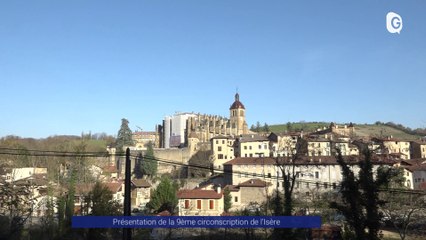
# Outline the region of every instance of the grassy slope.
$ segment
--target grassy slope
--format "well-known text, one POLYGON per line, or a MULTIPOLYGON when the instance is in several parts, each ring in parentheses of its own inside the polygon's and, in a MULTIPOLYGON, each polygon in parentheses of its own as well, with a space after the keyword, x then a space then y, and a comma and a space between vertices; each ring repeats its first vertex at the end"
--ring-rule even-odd
POLYGON ((416 140, 420 138, 421 137, 409 134, 408 134, 402 131, 388 126, 382 125, 373 125, 369 124, 367 125, 364 124, 360 125, 355 125, 356 134, 359 136, 375 136, 380 137, 393 136, 394 138, 406 140, 416 140))

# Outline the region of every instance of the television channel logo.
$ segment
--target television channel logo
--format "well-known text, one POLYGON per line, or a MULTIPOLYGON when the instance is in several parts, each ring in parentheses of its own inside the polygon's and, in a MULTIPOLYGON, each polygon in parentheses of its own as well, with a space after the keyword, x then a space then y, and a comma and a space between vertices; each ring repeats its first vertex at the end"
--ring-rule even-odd
POLYGON ((387 30, 391 33, 396 33, 400 34, 401 31, 403 27, 403 23, 402 18, 399 14, 393 12, 389 12, 386 16, 386 24, 387 30))

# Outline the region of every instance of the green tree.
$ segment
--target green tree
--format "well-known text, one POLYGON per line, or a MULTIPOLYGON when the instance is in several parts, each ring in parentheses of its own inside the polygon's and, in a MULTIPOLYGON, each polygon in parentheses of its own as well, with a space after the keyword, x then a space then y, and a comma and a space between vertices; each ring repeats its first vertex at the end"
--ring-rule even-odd
POLYGON ((157 162, 154 155, 153 145, 152 142, 149 142, 147 148, 146 153, 145 151, 145 156, 142 161, 141 166, 141 173, 144 175, 146 175, 152 178, 156 176, 158 163, 157 162))
MULTIPOLYGON (((91 212, 90 210, 91 215, 96 216, 116 216, 121 214, 120 205, 118 202, 113 200, 113 196, 111 191, 109 190, 107 186, 97 181, 93 188, 89 193, 87 197, 85 198, 86 206, 91 206, 91 212)), ((88 229, 87 239, 112 239, 114 234, 116 238, 119 232, 115 229, 88 229)))
POLYGON ((98 216, 113 216, 121 214, 120 205, 118 202, 113 200, 113 193, 109 190, 107 186, 99 182, 96 182, 93 188, 89 193, 86 199, 86 204, 91 206, 91 212, 90 210, 91 215, 98 216))
POLYGON ((261 130, 261 125, 259 121, 257 121, 256 124, 255 130, 256 132, 260 132, 261 130))
POLYGON ((150 201, 149 201, 147 205, 148 209, 150 209, 155 212, 160 212, 164 210, 168 210, 171 213, 173 213, 177 205, 178 201, 176 194, 177 188, 177 186, 173 184, 173 183, 168 176, 163 176, 159 184, 156 189, 152 192, 150 201))
POLYGON ((132 136, 132 132, 128 125, 129 123, 130 122, 126 119, 124 118, 120 121, 122 121, 120 129, 118 132, 117 138, 116 141, 116 145, 117 151, 123 151, 123 147, 126 146, 132 146, 133 144, 132 136))
POLYGON ((34 201, 31 196, 32 196, 30 186, 26 185, 15 185, 11 183, 5 182, 0 185, 0 200, 1 210, 5 213, 5 217, 0 216, 1 217, 0 221, 2 225, 0 227, 0 238, 11 239, 19 239, 24 229, 25 224, 32 214, 34 201))
POLYGON ((264 132, 269 132, 270 130, 269 125, 266 123, 264 123, 262 130, 264 132))
POLYGON ((287 132, 292 132, 293 131, 293 127, 291 123, 289 122, 287 122, 286 125, 287 132))
POLYGON ((224 210, 227 214, 229 211, 229 210, 232 206, 232 198, 229 188, 225 188, 224 191, 224 210))
POLYGON ((378 234, 380 226, 380 219, 379 208, 383 203, 379 198, 379 189, 389 183, 391 171, 382 172, 374 179, 373 169, 373 165, 371 161, 371 152, 365 146, 362 150, 364 158, 358 162, 359 172, 357 176, 348 164, 344 160, 339 150, 338 152, 337 161, 341 168, 342 176, 342 181, 340 185, 340 201, 335 201, 331 202, 330 207, 335 209, 345 216, 347 222, 351 230, 353 230, 357 239, 361 240, 368 239, 375 240, 379 239, 378 234))
POLYGON ((133 173, 134 174, 136 179, 139 179, 143 177, 142 166, 143 157, 142 152, 139 152, 135 160, 135 163, 133 173))
POLYGON ((45 238, 49 239, 53 239, 58 232, 57 229, 57 224, 55 220, 55 199, 53 196, 53 191, 52 186, 48 186, 48 195, 44 197, 40 204, 45 207, 43 216, 40 218, 42 234, 45 238))

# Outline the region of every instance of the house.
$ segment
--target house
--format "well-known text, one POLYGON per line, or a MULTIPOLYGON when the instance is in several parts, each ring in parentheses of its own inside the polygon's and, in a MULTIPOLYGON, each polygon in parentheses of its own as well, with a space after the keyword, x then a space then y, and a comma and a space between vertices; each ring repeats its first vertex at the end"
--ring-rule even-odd
POLYGON ((391 136, 388 137, 384 138, 372 138, 373 143, 373 147, 374 145, 379 146, 380 152, 382 154, 388 154, 400 157, 402 159, 410 159, 411 155, 410 150, 410 143, 409 141, 405 141, 394 138, 391 136))
POLYGON ((139 150, 143 150, 147 149, 148 145, 151 144, 152 144, 153 147, 159 147, 159 137, 158 132, 154 131, 137 131, 132 134, 132 139, 135 144, 135 149, 139 150))
POLYGON ((203 190, 199 189, 185 190, 180 190, 177 192, 178 202, 178 208, 179 216, 220 216, 224 211, 224 206, 223 193, 220 187, 217 187, 216 190, 203 190))
POLYGON ((308 156, 331 156, 332 152, 332 149, 331 140, 326 138, 307 138, 306 141, 306 145, 307 149, 305 149, 305 153, 306 152, 308 156))
POLYGON ((235 140, 233 137, 229 136, 217 136, 215 137, 214 137, 210 140, 211 144, 212 153, 213 159, 214 169, 222 169, 223 167, 223 163, 224 163, 235 158, 235 154, 234 147, 235 140))
POLYGON ((357 146, 353 144, 346 140, 341 140, 339 139, 335 141, 332 141, 332 147, 331 152, 334 152, 335 149, 339 149, 341 154, 344 156, 346 156, 355 155, 355 156, 359 155, 359 150, 357 146))
MULTIPOLYGON (((226 185, 238 185, 252 179, 259 179, 272 184, 270 189, 282 189, 283 179, 281 167, 286 168, 290 167, 295 164, 296 183, 295 188, 299 191, 307 193, 305 190, 315 189, 326 190, 336 188, 338 184, 342 181, 341 168, 334 156, 302 156, 294 160, 288 157, 274 158, 269 157, 243 158, 236 158, 224 164, 224 181, 226 185)), ((372 159, 373 165, 373 170, 376 171, 379 166, 384 165, 390 166, 396 163, 392 160, 374 155, 372 159)), ((359 170, 357 164, 361 158, 360 156, 344 156, 344 160, 353 168, 356 174, 359 170)))
POLYGON ((27 198, 31 200, 31 206, 28 206, 31 208, 33 217, 40 217, 44 216, 49 209, 48 205, 50 200, 53 205, 53 211, 57 213, 56 201, 58 200, 53 196, 49 196, 48 191, 49 182, 47 178, 47 174, 33 174, 31 176, 14 181, 10 183, 14 189, 20 189, 22 190, 17 192, 27 193, 28 194, 27 198))
MULTIPOLYGON (((416 190, 426 190, 426 180, 425 182, 426 176, 426 158, 422 158, 418 159, 412 159, 404 161, 410 165, 406 166, 408 165, 402 166, 405 168, 406 172, 410 172, 412 176, 413 189, 416 190)), ((409 179, 409 175, 405 178, 409 179)))
POLYGON ((412 141, 410 142, 410 146, 411 158, 426 158, 426 140, 423 139, 419 141, 412 141))
POLYGON ((110 182, 104 183, 108 189, 112 192, 112 196, 113 196, 112 200, 117 202, 122 205, 124 204, 124 190, 125 192, 124 186, 124 182, 122 181, 119 181, 115 182, 110 182))
POLYGON ((147 180, 143 179, 132 179, 131 182, 131 207, 133 208, 144 209, 147 203, 149 202, 150 198, 151 185, 147 180))
POLYGON ((47 173, 47 168, 26 167, 22 168, 13 168, 5 173, 4 179, 5 178, 7 182, 14 182, 19 180, 28 178, 33 176, 34 175, 41 175, 39 174, 46 175, 47 173))
POLYGON ((277 133, 271 132, 269 136, 268 136, 270 147, 270 156, 274 157, 278 157, 291 156, 296 150, 296 146, 298 139, 301 135, 297 133, 277 133))
MULTIPOLYGON (((84 215, 90 213, 90 205, 87 204, 86 198, 93 189, 95 185, 94 183, 81 183, 75 185, 74 206, 74 215, 84 215)), ((101 183, 105 185, 112 194, 112 200, 117 202, 122 205, 124 204, 124 182, 120 181, 119 182, 115 182, 101 183)))
POLYGON ((104 180, 117 180, 118 178, 118 170, 116 166, 114 165, 109 165, 102 168, 102 173, 104 180))
POLYGON ((253 178, 241 183, 237 185, 228 185, 223 189, 228 189, 230 192, 232 205, 231 210, 241 210, 247 207, 251 204, 259 205, 266 201, 272 194, 273 191, 271 183, 258 178, 253 178))
POLYGON ((241 135, 237 138, 235 142, 235 146, 236 156, 239 157, 257 157, 264 156, 262 157, 268 156, 270 155, 269 144, 269 139, 266 137, 260 135, 254 134, 243 134, 245 135, 241 135))
POLYGON ((352 137, 355 133, 355 128, 353 123, 349 123, 349 125, 340 125, 336 124, 333 122, 331 122, 328 128, 320 129, 316 132, 315 132, 312 134, 321 135, 327 134, 338 135, 348 137, 352 137))

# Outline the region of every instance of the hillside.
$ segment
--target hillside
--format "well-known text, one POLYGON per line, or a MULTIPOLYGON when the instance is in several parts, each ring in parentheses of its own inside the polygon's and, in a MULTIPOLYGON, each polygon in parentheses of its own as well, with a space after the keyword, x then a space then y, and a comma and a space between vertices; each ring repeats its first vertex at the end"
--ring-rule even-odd
MULTIPOLYGON (((371 136, 380 137, 393 136, 394 138, 408 140, 418 140, 421 136, 417 135, 409 134, 399 129, 389 126, 382 124, 355 124, 355 131, 357 136, 362 137, 371 136)), ((290 123, 284 124, 270 125, 269 127, 272 132, 300 131, 302 130, 305 132, 311 132, 315 131, 320 128, 327 127, 331 124, 330 123, 322 122, 299 122, 295 123, 290 123)), ((337 123, 340 125, 344 125, 344 123, 337 123)))
POLYGON ((369 136, 384 137, 388 136, 392 136, 393 138, 407 140, 417 140, 421 137, 419 136, 406 133, 401 130, 388 126, 384 125, 362 124, 360 125, 355 125, 355 129, 357 136, 362 136, 360 137, 369 136))

